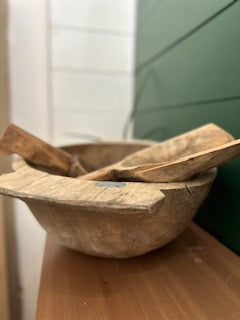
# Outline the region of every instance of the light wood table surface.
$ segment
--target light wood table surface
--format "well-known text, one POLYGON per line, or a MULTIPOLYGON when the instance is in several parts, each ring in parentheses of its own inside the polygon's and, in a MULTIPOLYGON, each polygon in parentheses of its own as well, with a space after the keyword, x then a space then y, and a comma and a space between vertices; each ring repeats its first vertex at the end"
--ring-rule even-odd
POLYGON ((240 258, 225 247, 199 227, 192 223, 186 231, 173 242, 162 248, 144 256, 127 260, 119 260, 90 257, 64 248, 57 244, 48 236, 46 245, 39 294, 36 319, 41 320, 137 320, 221 320, 240 320, 240 258))

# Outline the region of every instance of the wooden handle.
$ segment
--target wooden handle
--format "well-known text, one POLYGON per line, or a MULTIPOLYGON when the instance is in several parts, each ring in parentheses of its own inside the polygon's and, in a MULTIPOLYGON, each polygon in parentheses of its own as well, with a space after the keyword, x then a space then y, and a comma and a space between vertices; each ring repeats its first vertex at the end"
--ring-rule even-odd
POLYGON ((101 180, 124 181, 138 181, 156 183, 185 181, 189 179, 193 176, 225 163, 239 156, 240 156, 240 139, 238 139, 222 145, 197 153, 183 157, 173 161, 158 163, 151 163, 123 169, 121 166, 114 165, 95 171, 82 177, 84 180, 96 180, 103 181, 101 180))
MULTIPOLYGON (((175 176, 179 175, 179 172, 175 174, 170 169, 165 171, 170 175, 162 177, 158 176, 163 169, 155 168, 161 166, 165 163, 170 163, 191 155, 222 145, 234 140, 234 138, 226 131, 214 124, 208 124, 180 135, 154 145, 148 148, 133 153, 114 165, 97 170, 80 178, 87 180, 100 180, 98 181, 106 180, 119 181, 117 180, 134 181, 142 181, 151 182, 156 181, 160 182, 171 181, 180 181, 178 180, 172 180, 175 176), (151 176, 149 179, 145 177, 145 171, 147 177, 151 176)), ((185 165, 184 172, 188 170, 185 165)))
POLYGON ((85 180, 102 181, 110 181, 110 180, 114 181, 113 177, 112 176, 112 170, 113 166, 112 165, 94 171, 81 176, 78 178, 85 180))
POLYGON ((124 171, 124 170, 118 172, 117 170, 111 174, 115 175, 115 180, 119 177, 127 181, 136 181, 153 182, 157 183, 162 182, 174 182, 185 181, 189 179, 193 176, 200 173, 204 172, 210 169, 223 164, 239 156, 240 156, 240 139, 238 139, 217 147, 213 148, 188 156, 184 157, 172 162, 155 164, 149 164, 130 169, 130 174, 128 170, 124 171))
POLYGON ((140 165, 152 163, 166 162, 171 161, 212 148, 219 146, 234 140, 234 138, 227 132, 213 123, 208 124, 190 131, 156 144, 148 148, 141 150, 126 157, 124 161, 122 161, 122 168, 124 169, 127 167, 140 165))
POLYGON ((22 129, 11 123, 7 128, 3 136, 0 140, 0 153, 4 154, 9 153, 17 153, 25 159, 34 164, 38 165, 55 173, 68 176, 76 177, 87 172, 80 164, 77 160, 73 158, 67 153, 61 150, 50 145, 45 142, 22 129))

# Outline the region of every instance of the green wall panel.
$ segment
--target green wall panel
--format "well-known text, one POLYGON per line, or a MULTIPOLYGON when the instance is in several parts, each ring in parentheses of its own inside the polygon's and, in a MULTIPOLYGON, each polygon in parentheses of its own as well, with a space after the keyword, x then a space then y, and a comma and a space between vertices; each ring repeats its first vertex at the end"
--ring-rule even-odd
POLYGON ((139 25, 144 24, 145 21, 148 21, 148 19, 152 19, 152 15, 156 8, 159 4, 162 1, 160 0, 149 0, 147 1, 139 1, 138 4, 138 23, 139 25))
POLYGON ((138 20, 138 27, 137 40, 138 50, 142 53, 137 55, 137 66, 148 60, 152 56, 170 44, 178 38, 190 30, 195 26, 210 16, 225 5, 231 1, 229 0, 219 0, 215 1, 203 0, 199 1, 187 0, 157 0, 153 1, 146 0, 142 1, 139 1, 138 20))
POLYGON ((205 124, 209 122, 214 122, 229 131, 235 138, 240 138, 240 97, 239 100, 230 101, 226 101, 210 104, 205 104, 200 106, 184 107, 167 108, 164 110, 152 110, 149 108, 144 109, 138 111, 135 117, 135 121, 137 124, 138 132, 137 136, 144 138, 159 140, 159 134, 161 134, 161 138, 163 139, 180 134, 184 132, 205 124), (151 134, 153 128, 155 133, 151 134))
POLYGON ((178 46, 166 55, 158 60, 147 68, 142 72, 137 73, 137 91, 140 82, 146 77, 146 72, 148 79, 144 92, 139 102, 138 108, 145 108, 146 105, 151 108, 155 108, 170 104, 186 103, 210 99, 218 99, 228 97, 236 96, 240 94, 240 83, 239 81, 240 67, 239 59, 240 55, 240 36, 237 30, 240 30, 240 2, 214 21, 178 46))
MULTIPOLYGON (((163 140, 209 122, 213 122, 221 126, 233 134, 236 138, 240 138, 240 38, 239 34, 240 26, 240 1, 236 1, 201 27, 201 23, 217 11, 233 2, 227 1, 187 1, 167 0, 152 1, 138 0, 138 20, 136 50, 136 67, 135 100, 133 117, 134 121, 134 132, 136 137, 163 140), (172 44, 175 44, 161 56, 163 49, 172 44), (180 37, 189 32, 186 38, 180 37), (184 39, 178 42, 174 42, 178 39, 184 39), (197 31, 191 33, 191 29, 197 31)), ((235 251, 240 254, 240 158, 220 167, 218 177, 210 195, 197 215, 196 221, 235 251)))

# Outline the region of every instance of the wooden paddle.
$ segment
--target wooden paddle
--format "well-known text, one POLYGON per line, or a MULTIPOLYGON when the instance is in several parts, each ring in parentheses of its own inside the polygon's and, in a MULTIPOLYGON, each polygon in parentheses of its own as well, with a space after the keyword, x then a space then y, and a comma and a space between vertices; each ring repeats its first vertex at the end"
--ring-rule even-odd
POLYGON ((0 140, 0 154, 7 154, 16 153, 18 154, 31 163, 53 173, 67 176, 76 177, 86 173, 86 171, 78 161, 70 155, 60 149, 54 147, 45 142, 22 129, 11 123, 7 128, 4 134, 0 140))
POLYGON ((232 159, 240 154, 240 140, 233 141, 234 139, 231 135, 219 127, 213 124, 209 124, 163 142, 137 152, 125 158, 121 161, 115 164, 90 173, 81 177, 82 179, 91 180, 135 181, 156 182, 165 182, 184 181, 199 173, 203 172, 211 168, 226 162, 232 159))

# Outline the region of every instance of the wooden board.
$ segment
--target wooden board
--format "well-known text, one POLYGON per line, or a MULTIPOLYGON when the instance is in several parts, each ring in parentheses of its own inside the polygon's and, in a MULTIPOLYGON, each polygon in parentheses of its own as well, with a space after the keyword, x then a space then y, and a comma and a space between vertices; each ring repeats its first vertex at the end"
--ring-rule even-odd
POLYGON ((240 319, 240 258, 233 253, 204 231, 193 223, 185 232, 173 242, 163 248, 141 257, 127 260, 96 258, 74 252, 64 248, 55 243, 49 236, 47 240, 41 279, 36 318, 37 320, 68 319, 92 320, 96 319, 127 320, 152 320, 159 319, 168 320, 185 319, 218 320, 240 319))

